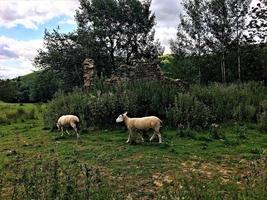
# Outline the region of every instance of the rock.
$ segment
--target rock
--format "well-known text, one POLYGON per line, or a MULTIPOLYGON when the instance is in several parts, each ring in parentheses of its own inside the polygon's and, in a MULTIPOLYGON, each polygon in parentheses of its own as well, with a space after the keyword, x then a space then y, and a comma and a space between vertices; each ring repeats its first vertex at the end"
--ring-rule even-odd
POLYGON ((83 63, 84 75, 83 74, 84 82, 84 88, 86 89, 90 89, 92 85, 93 81, 94 77, 95 79, 96 73, 94 62, 92 59, 88 58, 86 58, 83 63))

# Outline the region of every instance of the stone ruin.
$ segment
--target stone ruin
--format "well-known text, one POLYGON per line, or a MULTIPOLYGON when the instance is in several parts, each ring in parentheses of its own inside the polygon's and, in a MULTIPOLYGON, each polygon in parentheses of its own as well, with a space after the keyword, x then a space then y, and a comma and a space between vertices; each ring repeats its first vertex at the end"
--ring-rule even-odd
POLYGON ((87 58, 86 58, 83 63, 83 68, 84 88, 86 89, 90 89, 93 84, 93 81, 96 75, 96 71, 93 59, 87 58))
MULTIPOLYGON (((132 65, 128 65, 124 64, 119 66, 118 68, 114 70, 110 78, 106 80, 106 83, 111 84, 122 82, 125 82, 137 80, 145 80, 143 81, 149 80, 160 81, 165 84, 172 84, 173 86, 177 86, 177 87, 186 89, 188 86, 188 84, 180 79, 174 79, 166 77, 162 71, 160 67, 158 62, 149 62, 151 63, 145 62, 136 62, 136 63, 132 65)), ((90 89, 93 83, 93 80, 96 75, 96 71, 95 67, 94 62, 91 58, 86 58, 83 63, 84 69, 84 88, 86 89, 90 89)))
POLYGON ((180 79, 173 79, 165 76, 158 63, 159 62, 152 62, 150 63, 144 62, 140 63, 136 63, 133 65, 124 65, 126 64, 121 65, 114 71, 109 79, 107 79, 107 82, 111 84, 113 83, 124 82, 135 80, 149 80, 160 81, 165 84, 171 84, 180 88, 184 88, 185 90, 189 86, 187 82, 183 81, 180 79))

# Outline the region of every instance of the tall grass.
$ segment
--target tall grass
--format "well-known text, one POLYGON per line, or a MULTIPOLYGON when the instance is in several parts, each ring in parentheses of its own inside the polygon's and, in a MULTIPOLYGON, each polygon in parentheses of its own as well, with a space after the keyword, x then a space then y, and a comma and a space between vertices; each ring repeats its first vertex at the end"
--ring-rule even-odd
POLYGON ((82 119, 82 128, 87 128, 91 126, 115 126, 115 118, 123 112, 128 111, 130 117, 135 117, 151 115, 156 115, 164 121, 165 126, 177 127, 178 123, 191 128, 207 128, 213 122, 256 122, 260 109, 260 102, 267 98, 267 87, 259 83, 254 82, 243 84, 232 84, 228 85, 214 84, 206 86, 193 85, 188 91, 184 91, 171 85, 160 83, 162 82, 151 82, 133 82, 121 84, 107 85, 102 82, 97 84, 94 90, 89 92, 78 90, 66 95, 61 93, 57 95, 55 99, 49 103, 47 112, 45 114, 45 125, 50 128, 54 127, 56 121, 59 116, 63 114, 76 114, 82 119))
POLYGON ((25 108, 24 106, 12 106, 8 104, 1 103, 0 106, 0 124, 9 124, 13 122, 23 122, 27 120, 34 119, 37 117, 35 108, 33 107, 29 108, 25 108))
POLYGON ((197 99, 202 102, 210 108, 217 121, 221 122, 230 121, 228 120, 254 122, 256 121, 256 114, 258 111, 260 102, 267 98, 267 87, 260 83, 254 82, 242 84, 231 84, 226 86, 221 84, 213 84, 209 86, 205 87, 197 85, 192 86, 190 92, 192 95, 196 96, 197 99))

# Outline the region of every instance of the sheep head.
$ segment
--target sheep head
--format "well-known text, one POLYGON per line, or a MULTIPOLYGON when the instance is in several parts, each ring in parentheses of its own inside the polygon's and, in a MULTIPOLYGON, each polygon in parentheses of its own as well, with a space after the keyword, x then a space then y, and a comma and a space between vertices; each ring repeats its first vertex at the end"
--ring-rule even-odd
POLYGON ((119 115, 117 119, 116 120, 117 123, 123 122, 125 118, 126 116, 127 118, 127 112, 126 112, 123 114, 119 115))

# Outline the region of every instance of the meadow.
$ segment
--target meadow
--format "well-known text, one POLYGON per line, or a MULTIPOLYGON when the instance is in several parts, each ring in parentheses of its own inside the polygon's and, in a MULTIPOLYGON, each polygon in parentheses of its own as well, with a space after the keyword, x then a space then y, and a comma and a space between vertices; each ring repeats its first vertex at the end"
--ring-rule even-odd
POLYGON ((150 143, 145 137, 145 144, 126 145, 127 132, 123 125, 114 128, 85 130, 81 132, 81 139, 77 140, 75 134, 61 137, 59 132, 45 129, 43 122, 43 114, 47 108, 47 104, 12 104, 0 103, 0 113, 2 117, 0 129, 0 199, 7 199, 267 199, 267 162, 266 158, 267 144, 267 134, 258 129, 256 123, 227 123, 221 124, 218 138, 211 129, 197 131, 192 129, 178 129, 162 127, 163 144, 158 144, 156 140, 150 143))

